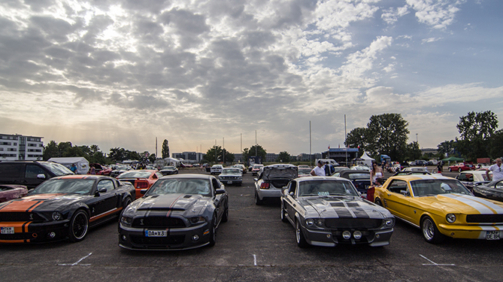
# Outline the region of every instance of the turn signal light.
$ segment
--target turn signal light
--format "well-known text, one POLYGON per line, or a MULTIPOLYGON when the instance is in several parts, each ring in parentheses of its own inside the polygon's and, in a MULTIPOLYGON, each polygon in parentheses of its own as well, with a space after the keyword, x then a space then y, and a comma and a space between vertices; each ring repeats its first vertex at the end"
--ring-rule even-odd
POLYGON ((260 187, 260 189, 269 189, 270 185, 269 183, 262 183, 260 187))

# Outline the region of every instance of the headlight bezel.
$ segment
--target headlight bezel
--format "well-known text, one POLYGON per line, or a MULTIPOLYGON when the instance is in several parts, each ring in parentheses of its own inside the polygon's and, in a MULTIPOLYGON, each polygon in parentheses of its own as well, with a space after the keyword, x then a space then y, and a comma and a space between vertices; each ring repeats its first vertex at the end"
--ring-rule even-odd
POLYGON ((63 215, 60 212, 56 211, 52 213, 51 216, 52 220, 55 221, 60 221, 64 219, 63 215))
POLYGON ((188 219, 189 222, 191 226, 196 225, 202 224, 206 222, 206 219, 202 216, 198 216, 189 218, 188 219))
POLYGON ((126 227, 130 227, 132 226, 133 218, 131 217, 126 216, 122 215, 120 221, 121 225, 125 226, 126 227))
POLYGON ((309 228, 324 228, 324 219, 322 218, 307 218, 305 221, 306 226, 309 228))
POLYGON ((452 213, 450 213, 446 215, 446 221, 449 223, 455 223, 457 219, 456 215, 452 213))

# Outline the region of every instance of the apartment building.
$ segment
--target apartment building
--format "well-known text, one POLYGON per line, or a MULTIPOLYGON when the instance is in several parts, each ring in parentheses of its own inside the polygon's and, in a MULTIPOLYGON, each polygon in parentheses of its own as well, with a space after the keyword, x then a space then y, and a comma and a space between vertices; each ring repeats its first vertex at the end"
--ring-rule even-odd
POLYGON ((43 150, 43 145, 42 138, 44 137, 25 136, 17 134, 12 135, 10 134, 0 134, 0 161, 25 160, 42 160, 43 150))

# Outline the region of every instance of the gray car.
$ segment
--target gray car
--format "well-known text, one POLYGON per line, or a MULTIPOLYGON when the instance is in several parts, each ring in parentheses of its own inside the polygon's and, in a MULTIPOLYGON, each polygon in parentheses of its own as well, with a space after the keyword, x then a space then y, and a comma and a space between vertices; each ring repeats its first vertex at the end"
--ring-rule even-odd
POLYGON ((386 209, 366 200, 362 199, 352 183, 346 179, 335 177, 324 177, 317 176, 293 179, 283 191, 281 199, 281 218, 283 222, 289 222, 294 226, 297 245, 302 248, 311 245, 329 247, 333 247, 339 244, 367 244, 373 247, 379 247, 389 245, 395 222, 394 216, 386 209))
POLYGON ((282 188, 288 184, 291 180, 298 177, 298 167, 290 164, 275 164, 263 167, 263 171, 259 175, 259 177, 254 179, 255 181, 255 201, 256 205, 262 205, 266 198, 280 198, 282 194, 282 188))
POLYGON ((241 168, 238 168, 232 167, 230 168, 223 168, 221 173, 219 176, 219 180, 223 183, 229 185, 236 185, 241 186, 242 184, 242 172, 241 168))
POLYGON ((473 187, 473 194, 476 196, 482 197, 499 201, 503 201, 503 180, 498 180, 487 183, 478 185, 476 183, 473 187))

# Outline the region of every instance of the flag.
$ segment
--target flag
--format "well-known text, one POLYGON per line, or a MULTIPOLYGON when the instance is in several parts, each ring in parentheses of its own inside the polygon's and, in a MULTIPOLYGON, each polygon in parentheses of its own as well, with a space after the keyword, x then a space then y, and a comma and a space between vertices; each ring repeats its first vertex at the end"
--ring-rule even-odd
POLYGON ((330 145, 328 145, 328 149, 330 150, 330 145))
POLYGON ((357 148, 358 148, 359 150, 360 146, 359 144, 357 148))

